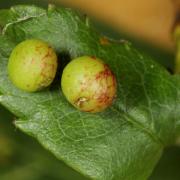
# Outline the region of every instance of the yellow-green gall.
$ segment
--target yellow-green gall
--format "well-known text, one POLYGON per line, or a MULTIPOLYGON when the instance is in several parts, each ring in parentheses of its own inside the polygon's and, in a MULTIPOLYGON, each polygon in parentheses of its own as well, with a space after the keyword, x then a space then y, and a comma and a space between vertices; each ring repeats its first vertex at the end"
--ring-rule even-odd
POLYGON ((50 85, 52 82, 56 74, 57 68, 57 57, 55 51, 45 42, 41 40, 34 39, 30 39, 22 42, 15 47, 12 52, 9 59, 8 66, 8 74, 10 79, 16 87, 17 87, 25 91, 32 92, 34 92, 42 89, 50 85))
POLYGON ((101 60, 95 57, 83 56, 84 57, 80 57, 73 60, 64 68, 62 76, 61 83, 62 90, 65 96, 70 103, 78 109, 82 111, 88 112, 92 112, 93 113, 102 111, 106 108, 111 105, 116 94, 117 85, 115 76, 114 75, 108 66, 101 60))

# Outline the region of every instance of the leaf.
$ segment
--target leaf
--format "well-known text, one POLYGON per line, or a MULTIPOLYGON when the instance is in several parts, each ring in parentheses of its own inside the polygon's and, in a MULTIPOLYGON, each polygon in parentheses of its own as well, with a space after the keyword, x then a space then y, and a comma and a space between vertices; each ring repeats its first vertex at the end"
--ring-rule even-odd
MULTIPOLYGON (((42 15, 31 14, 30 17, 18 22, 13 20, 9 26, 4 26, 3 33, 0 37, 0 91, 3 95, 0 98, 0 102, 18 117, 16 122, 16 126, 26 133, 36 138, 44 147, 50 151, 58 158, 73 168, 91 179, 106 180, 117 180, 121 179, 132 180, 144 180, 148 178, 159 159, 165 146, 173 143, 180 134, 180 109, 178 108, 180 103, 180 79, 171 75, 162 67, 145 54, 136 50, 130 43, 123 40, 117 42, 110 40, 106 40, 100 35, 93 28, 84 17, 70 9, 58 8, 50 8, 47 12, 42 15), (92 55, 103 59, 111 68, 117 78, 118 84, 118 93, 113 105, 104 112, 93 114, 80 112, 71 106, 64 97, 61 91, 59 76, 52 87, 44 91, 36 93, 26 93, 15 88, 9 80, 7 74, 7 64, 10 53, 17 43, 29 38, 38 38, 46 41, 54 47, 59 55, 59 65, 63 64, 64 60, 68 63, 68 58, 63 54, 68 54, 71 59, 82 55, 92 55)), ((15 6, 17 16, 31 7, 29 6, 15 6)), ((13 13, 11 8, 9 11, 13 13)))
POLYGON ((9 26, 15 23, 16 23, 30 19, 34 17, 41 16, 45 14, 45 10, 41 8, 39 8, 35 6, 26 6, 26 8, 25 8, 22 6, 15 6, 10 9, 12 10, 9 10, 5 9, 0 11, 0 27, 3 27, 3 32, 1 33, 5 34, 4 33, 8 27, 9 26))
POLYGON ((76 180, 87 180, 83 176, 74 171, 63 163, 59 161, 48 152, 44 149, 30 137, 26 136, 22 133, 14 128, 10 122, 13 118, 13 115, 11 114, 0 105, 0 123, 1 127, 0 136, 0 180, 7 180, 11 179, 16 180, 42 180, 46 179, 55 180, 67 180, 71 179, 76 180))

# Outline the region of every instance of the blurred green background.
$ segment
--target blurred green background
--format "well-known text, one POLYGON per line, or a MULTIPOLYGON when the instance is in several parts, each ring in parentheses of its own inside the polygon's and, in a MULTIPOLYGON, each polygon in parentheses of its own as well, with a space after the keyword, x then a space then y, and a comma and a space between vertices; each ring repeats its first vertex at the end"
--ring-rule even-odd
MULTIPOLYGON (((18 180, 83 180, 87 179, 68 167, 62 162, 58 161, 55 157, 45 150, 32 138, 24 134, 14 127, 13 122, 16 118, 1 106, 0 107, 0 172, 0 180, 11 180, 9 179, 18 180)), ((131 37, 126 34, 122 34, 93 19, 94 24, 100 32, 112 38, 120 39, 121 38, 130 40, 140 50, 144 51, 166 67, 167 69, 171 71, 173 67, 173 60, 174 56, 170 53, 147 44, 148 43, 143 42, 131 37)), ((163 156, 155 169, 150 179, 151 180, 180 180, 180 147, 174 146, 166 149, 163 156)), ((19 0, 0 0, 0 8, 8 8, 12 5, 17 4, 34 4, 42 6, 47 8, 48 1, 26 0, 27 1, 19 0)))

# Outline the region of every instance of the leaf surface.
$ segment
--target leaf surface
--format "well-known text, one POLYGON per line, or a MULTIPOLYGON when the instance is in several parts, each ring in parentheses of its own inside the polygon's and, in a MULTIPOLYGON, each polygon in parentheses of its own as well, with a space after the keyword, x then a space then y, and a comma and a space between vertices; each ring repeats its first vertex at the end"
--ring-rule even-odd
POLYGON ((70 9, 58 8, 50 8, 46 11, 40 8, 33 6, 17 6, 5 11, 0 11, 1 18, 0 23, 2 27, 2 33, 0 36, 0 91, 2 95, 0 98, 0 102, 18 117, 16 121, 16 126, 26 133, 36 138, 45 148, 49 150, 58 158, 73 168, 91 179, 104 180, 117 180, 121 179, 130 180, 144 180, 148 178, 159 159, 165 146, 175 141, 176 137, 180 135, 180 80, 179 76, 175 77, 171 75, 162 67, 145 54, 136 50, 129 42, 122 40, 118 42, 111 40, 106 40, 100 34, 96 32, 87 19, 70 9), (118 84, 118 91, 117 96, 112 106, 102 113, 93 114, 80 112, 74 108, 67 102, 62 93, 60 85, 60 77, 58 77, 55 83, 47 90, 35 93, 26 93, 13 86, 8 77, 7 72, 7 68, 8 58, 13 48, 20 42, 30 38, 38 38, 46 41, 56 50, 59 55, 59 63, 60 65, 68 62, 67 54, 71 59, 83 55, 97 56, 105 61, 110 67, 116 76, 118 84), (3 13, 8 15, 4 19, 3 13))

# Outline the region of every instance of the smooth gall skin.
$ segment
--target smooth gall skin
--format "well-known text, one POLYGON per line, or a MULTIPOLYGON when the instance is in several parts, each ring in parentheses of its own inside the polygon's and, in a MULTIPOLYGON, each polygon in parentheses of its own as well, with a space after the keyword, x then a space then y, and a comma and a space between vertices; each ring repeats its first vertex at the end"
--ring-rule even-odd
POLYGON ((111 71, 109 67, 101 60, 95 57, 84 56, 75 59, 70 62, 64 69, 62 76, 61 83, 62 90, 65 96, 70 103, 78 109, 82 111, 89 112, 93 113, 102 111, 106 108, 111 105, 116 94, 117 85, 115 76, 114 75, 111 71))
POLYGON ((8 72, 10 80, 12 81, 14 85, 20 89, 25 90, 23 91, 34 92, 40 90, 50 85, 52 82, 55 76, 57 69, 57 57, 55 51, 45 42, 41 40, 33 39, 29 39, 31 40, 26 40, 17 45, 13 50, 10 56, 8 66, 8 72))

